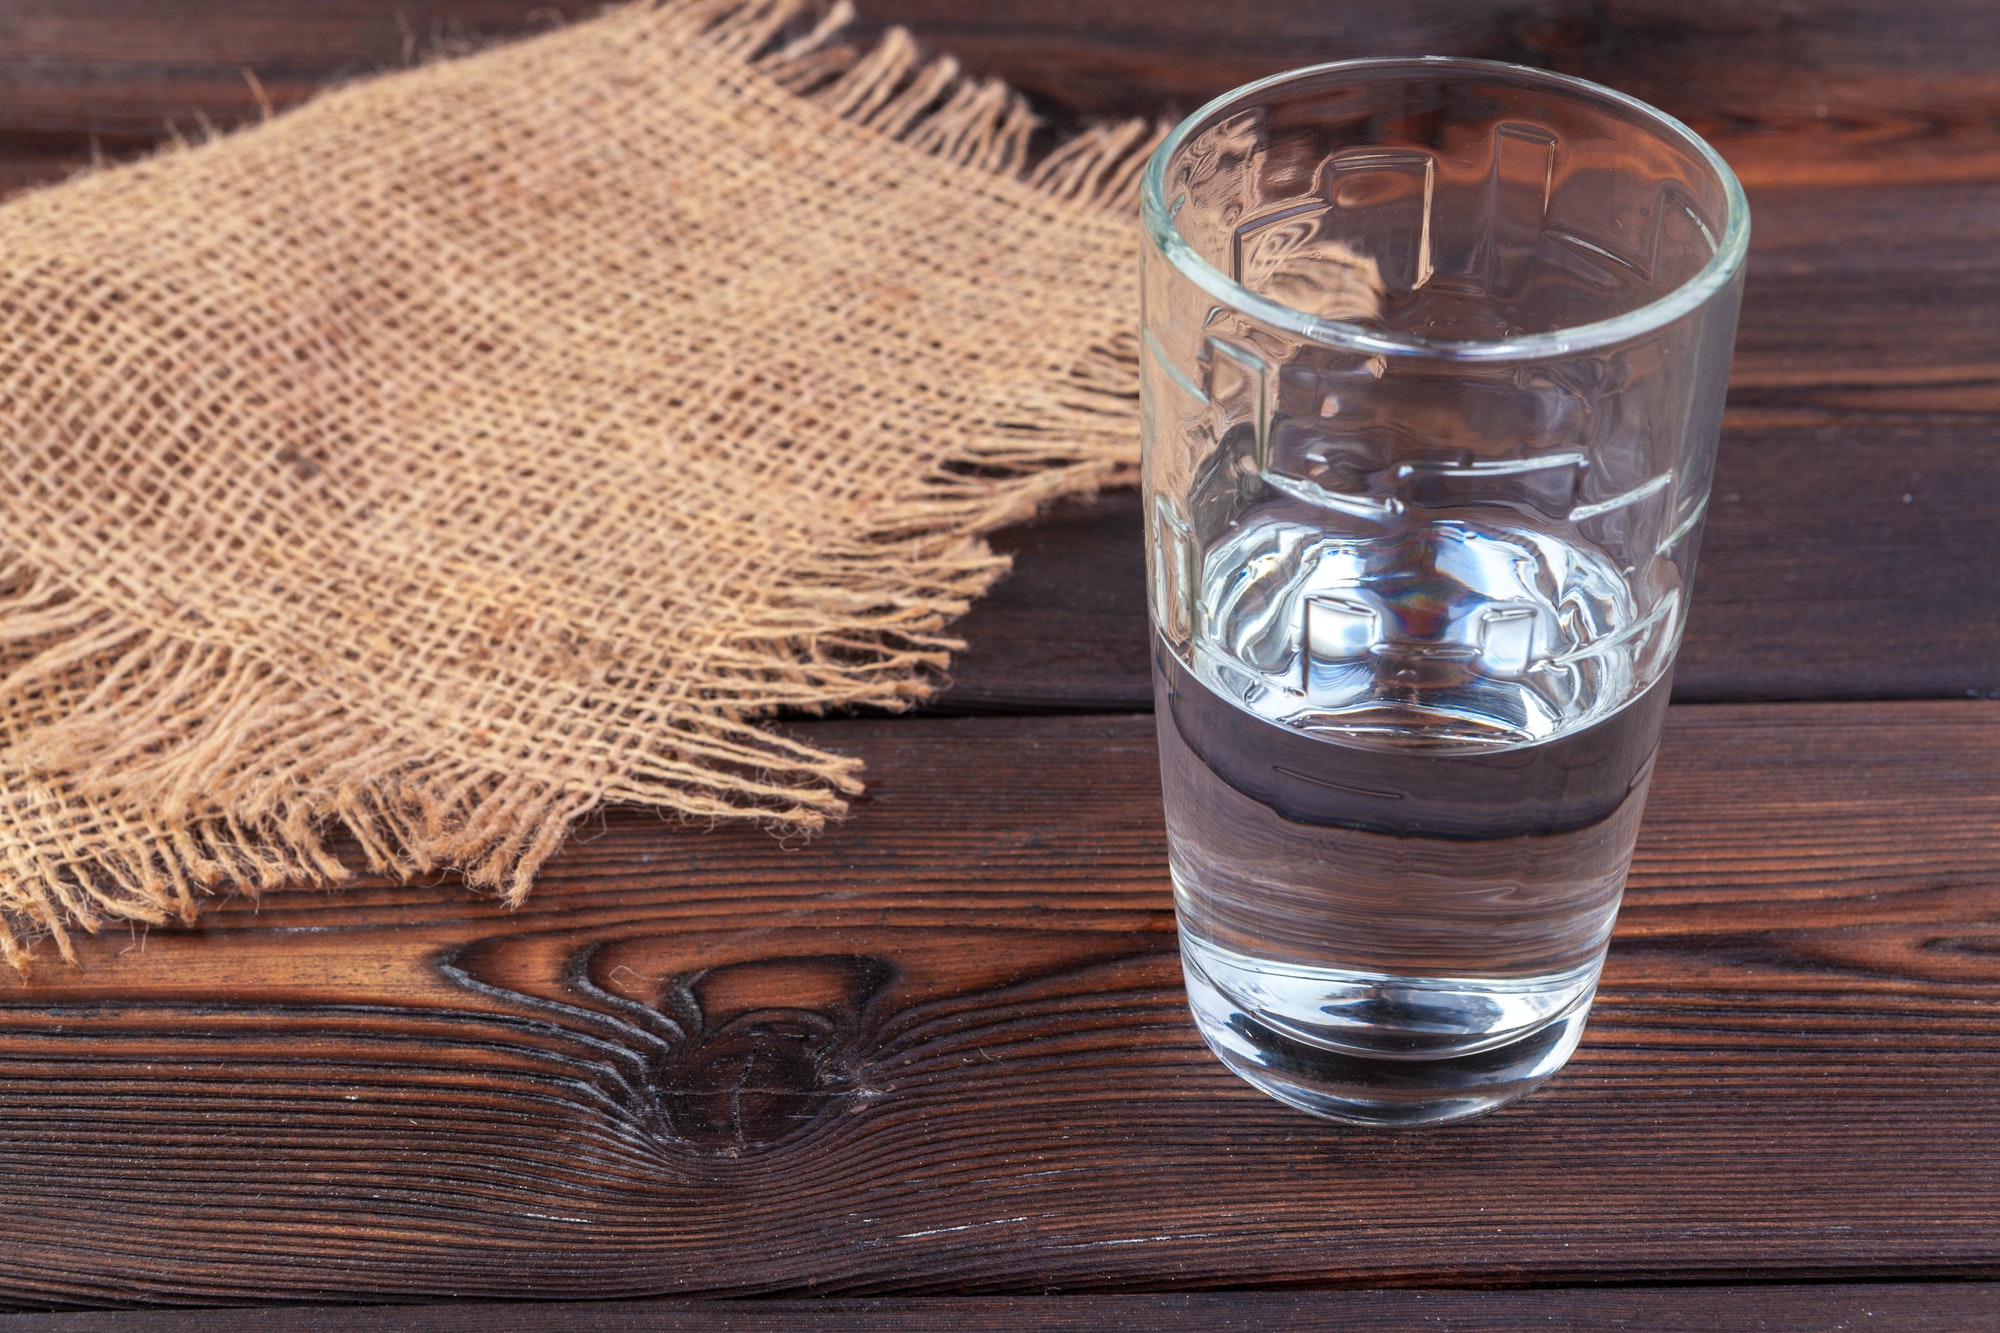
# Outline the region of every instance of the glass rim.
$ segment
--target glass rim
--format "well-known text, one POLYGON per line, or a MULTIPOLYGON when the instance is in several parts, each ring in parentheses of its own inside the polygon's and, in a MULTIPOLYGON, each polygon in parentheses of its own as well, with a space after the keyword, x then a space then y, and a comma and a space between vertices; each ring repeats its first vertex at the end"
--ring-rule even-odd
POLYGON ((1662 327, 1706 304, 1742 270, 1750 231, 1747 199, 1733 170, 1715 149, 1680 120, 1636 98, 1588 80, 1507 62, 1465 58, 1428 56, 1368 58, 1329 62, 1281 72, 1240 86, 1213 99, 1183 119, 1154 150, 1143 173, 1140 199, 1143 225, 1153 245, 1183 275, 1213 297, 1268 324, 1321 344, 1368 354, 1486 362, 1524 360, 1567 355, 1607 346, 1662 327), (1198 125, 1288 85, 1344 71, 1400 69, 1416 73, 1456 72, 1520 77, 1564 93, 1614 105, 1637 114, 1664 139, 1681 141, 1713 172, 1723 187, 1728 216, 1714 253, 1703 267, 1673 290, 1637 308, 1611 318, 1553 331, 1492 340, 1455 340, 1386 332, 1311 314, 1262 295, 1234 280, 1196 253, 1179 232, 1164 199, 1166 164, 1198 125))

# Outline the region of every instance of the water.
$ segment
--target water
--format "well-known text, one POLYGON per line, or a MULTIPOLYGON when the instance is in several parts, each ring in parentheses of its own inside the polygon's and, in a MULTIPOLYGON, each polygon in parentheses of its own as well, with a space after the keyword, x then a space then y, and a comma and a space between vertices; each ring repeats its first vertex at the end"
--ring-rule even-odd
POLYGON ((1617 567, 1556 524, 1489 507, 1428 515, 1420 522, 1334 533, 1283 497, 1239 517, 1199 556, 1181 642, 1155 639, 1155 674, 1170 848, 1190 999, 1205 1036, 1228 1065, 1277 1097, 1326 1115, 1391 1124, 1460 1118, 1519 1096, 1560 1068, 1582 1031, 1635 839, 1663 709, 1678 593, 1640 598, 1617 567))

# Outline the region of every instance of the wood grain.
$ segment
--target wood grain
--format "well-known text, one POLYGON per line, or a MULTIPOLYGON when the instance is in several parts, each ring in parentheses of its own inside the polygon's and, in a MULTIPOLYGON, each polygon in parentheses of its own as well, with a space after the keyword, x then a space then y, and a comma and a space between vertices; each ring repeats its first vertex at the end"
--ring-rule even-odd
MULTIPOLYGON (((1681 115, 1715 138, 1755 183, 1836 177, 1853 182, 1990 179, 2000 167, 2000 89, 1992 78, 2000 15, 1982 0, 1916 0, 1893 6, 1859 0, 1798 0, 1782 6, 1743 6, 1723 0, 1449 0, 1358 7, 1275 0, 1251 13, 1192 0, 1006 0, 972 7, 949 0, 870 0, 862 17, 877 26, 905 22, 925 41, 1085 115, 1184 111, 1245 80, 1304 63, 1366 55, 1435 54, 1488 57, 1541 65, 1615 84, 1681 115)), ((168 120, 191 130, 197 113, 221 125, 256 117, 259 109, 240 72, 251 67, 280 107, 332 80, 404 62, 429 50, 513 35, 590 8, 571 3, 537 6, 526 0, 296 0, 280 9, 246 0, 184 0, 168 8, 135 0, 16 0, 0 9, 0 125, 12 131, 133 141, 157 137, 168 120)))
POLYGON ((1803 0, 1783 5, 1738 5, 1719 0, 1440 0, 1398 5, 1331 5, 1295 0, 1260 6, 1254 20, 1238 9, 1190 0, 1103 0, 1082 6, 1042 0, 970 8, 948 0, 883 0, 866 8, 879 22, 906 21, 929 40, 1060 105, 1101 114, 1183 113, 1232 86, 1284 69, 1327 60, 1383 55, 1467 55, 1551 68, 1618 87, 1674 113, 1713 141, 1753 189, 1788 184, 1880 186, 1993 179, 2000 173, 1999 85, 1993 78, 1994 51, 2000 50, 2000 12, 1978 0, 1942 0, 1905 7, 1850 0, 1803 0))
POLYGON ((721 1294, 965 1294, 1311 1284, 1554 1284, 1674 1275, 1689 1280, 1975 1276, 2000 1263, 2000 850, 2000 702, 1675 709, 1619 935, 1584 1049, 1550 1089, 1487 1120, 1425 1134, 1371 1134, 1327 1127, 1251 1092, 1204 1053, 1185 1016, 1174 953, 1148 718, 1092 717, 815 724, 812 734, 869 760, 870 797, 853 819, 805 849, 744 829, 692 832, 624 812, 558 858, 524 911, 509 914, 446 885, 282 894, 217 910, 200 929, 97 941, 81 973, 50 964, 0 992, 0 1177, 8 1181, 0 1291, 14 1305, 721 1294))
POLYGON ((1921 412, 1980 417, 1988 437, 2000 414, 2000 198, 2000 180, 1881 189, 1849 186, 1771 187, 1751 190, 1753 239, 1731 382, 1732 406, 1882 412, 1921 412))
MULTIPOLYGON (((2000 597, 1988 572, 2000 557, 2000 479, 1991 429, 1982 418, 1741 411, 1726 426, 1675 690, 1684 702, 2000 695, 2000 597)), ((1037 523, 1000 533, 997 544, 1015 555, 1014 571, 957 626, 970 647, 954 662, 954 684, 934 707, 955 712, 1151 708, 1141 536, 1137 496, 1123 492, 1063 507, 1037 523)))
POLYGON ((1649 1289, 1379 1290, 1119 1296, 691 1301, 609 1301, 546 1306, 497 1303, 118 1313, 109 1312, 0 1316, 0 1333, 525 1333, 534 1329, 579 1333, 836 1333, 941 1329, 1079 1331, 1122 1329, 1218 1333, 1374 1333, 1385 1328, 1420 1327, 1442 1333, 1538 1333, 1553 1328, 1631 1329, 1654 1333, 1710 1333, 1719 1329, 1755 1328, 1768 1333, 1833 1333, 1871 1326, 1906 1333, 1956 1333, 2000 1325, 2000 1287, 1984 1282, 1909 1284, 1868 1283, 1649 1289))
POLYGON ((525 0, 294 0, 281 6, 250 0, 182 0, 169 6, 138 0, 11 0, 0 8, 0 127, 8 135, 46 143, 95 139, 109 152, 159 141, 175 126, 184 135, 255 121, 263 110, 247 69, 275 110, 294 105, 332 84, 545 29, 593 8, 572 3, 535 4, 525 0))

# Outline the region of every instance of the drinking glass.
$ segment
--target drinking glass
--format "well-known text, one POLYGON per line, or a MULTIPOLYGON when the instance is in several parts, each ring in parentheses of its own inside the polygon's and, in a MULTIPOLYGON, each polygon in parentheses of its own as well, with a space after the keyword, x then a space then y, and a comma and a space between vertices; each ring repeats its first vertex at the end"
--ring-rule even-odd
POLYGON ((1557 1071, 1577 1044, 1596 988, 1652 772, 1710 487, 1750 224, 1741 188, 1719 155, 1675 119, 1615 91, 1547 72, 1475 60, 1396 59, 1325 64, 1259 81, 1208 104, 1165 139, 1144 175, 1143 343, 1144 486, 1154 673, 1168 835, 1186 982, 1199 1031, 1231 1070, 1284 1102, 1342 1121, 1397 1125, 1461 1119, 1522 1096, 1557 1071))

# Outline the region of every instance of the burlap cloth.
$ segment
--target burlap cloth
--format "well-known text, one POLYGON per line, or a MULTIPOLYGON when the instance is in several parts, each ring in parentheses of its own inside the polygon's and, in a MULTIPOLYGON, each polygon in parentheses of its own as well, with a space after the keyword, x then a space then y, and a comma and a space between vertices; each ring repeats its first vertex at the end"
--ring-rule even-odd
POLYGON ((911 703, 932 687, 954 644, 942 630, 1004 567, 980 537, 1051 497, 1126 475, 1137 461, 1133 193, 1154 130, 1142 124, 1097 128, 1031 157, 1036 122, 1018 95, 920 55, 901 32, 861 50, 798 0, 678 0, 622 10, 530 41, 331 92, 262 126, 24 196, 0 207, 0 951, 15 962, 42 935, 70 954, 72 929, 190 917, 205 893, 338 879, 349 871, 329 850, 345 829, 373 868, 404 875, 447 866, 516 902, 576 820, 604 802, 639 803, 705 821, 750 815, 789 829, 815 828, 857 790, 856 763, 757 725, 774 710, 911 703))

